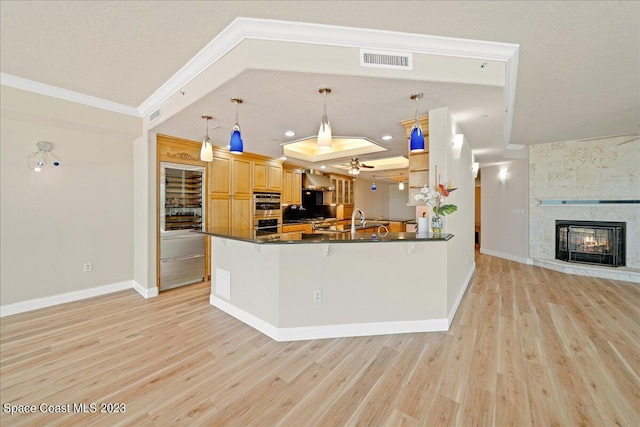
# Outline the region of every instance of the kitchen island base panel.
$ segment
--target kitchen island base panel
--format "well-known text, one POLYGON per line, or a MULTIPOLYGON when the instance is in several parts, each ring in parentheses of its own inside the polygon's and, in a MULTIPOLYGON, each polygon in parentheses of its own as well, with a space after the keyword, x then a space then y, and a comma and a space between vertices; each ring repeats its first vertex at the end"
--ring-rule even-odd
POLYGON ((465 283, 454 284, 447 267, 451 241, 412 241, 306 244, 302 242, 290 244, 261 244, 211 235, 212 271, 218 269, 229 272, 230 288, 227 299, 216 293, 216 277, 212 277, 210 303, 278 341, 418 332, 447 331, 473 272, 473 265, 469 269, 465 283), (313 301, 317 290, 322 294, 321 301, 313 301))
POLYGON ((284 328, 278 328, 249 313, 234 306, 221 298, 210 294, 210 304, 250 326, 267 336, 276 341, 282 342, 333 338, 398 334, 428 332, 439 332, 448 331, 450 323, 447 318, 416 321, 399 321, 352 324, 342 324, 284 328))

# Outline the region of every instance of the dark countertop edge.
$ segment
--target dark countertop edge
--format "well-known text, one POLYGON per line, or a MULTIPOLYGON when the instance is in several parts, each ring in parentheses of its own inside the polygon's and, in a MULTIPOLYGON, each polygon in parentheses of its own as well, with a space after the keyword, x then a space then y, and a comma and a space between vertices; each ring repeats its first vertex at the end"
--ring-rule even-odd
MULTIPOLYGON (((384 219, 380 220, 370 219, 366 219, 367 222, 382 223, 396 222, 403 223, 414 223, 417 221, 414 219, 405 219, 401 220, 395 219, 384 219)), ((311 222, 288 222, 283 220, 283 224, 281 225, 293 225, 306 224, 311 222)), ((341 220, 336 220, 339 221, 351 221, 350 218, 346 218, 341 220)))
MULTIPOLYGON (((329 239, 323 240, 321 236, 331 236, 331 234, 318 234, 319 239, 306 239, 302 240, 294 239, 277 240, 259 239, 231 235, 226 233, 222 233, 206 231, 200 231, 194 230, 193 232, 221 238, 246 242, 256 244, 319 244, 336 243, 340 244, 347 243, 368 243, 372 242, 376 243, 407 242, 439 242, 451 240, 455 235, 448 233, 444 233, 439 237, 433 237, 430 232, 427 237, 417 237, 416 233, 409 232, 397 233, 389 233, 394 237, 398 235, 406 236, 407 238, 393 238, 376 236, 376 238, 367 237, 360 239, 333 240, 329 239)), ((298 232, 282 233, 294 235, 305 234, 298 232)))

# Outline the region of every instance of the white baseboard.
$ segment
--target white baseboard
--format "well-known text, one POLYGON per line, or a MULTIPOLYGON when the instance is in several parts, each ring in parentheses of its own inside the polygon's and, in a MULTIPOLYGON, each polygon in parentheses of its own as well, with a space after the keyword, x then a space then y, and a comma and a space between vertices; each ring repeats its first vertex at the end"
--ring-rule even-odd
POLYGON ((376 322, 368 323, 346 324, 286 328, 279 328, 242 310, 215 296, 210 294, 210 303, 228 314, 245 323, 276 341, 292 341, 347 337, 380 335, 421 332, 433 332, 448 331, 448 319, 435 319, 411 321, 376 322))
POLYGON ((132 288, 133 286, 133 281, 125 281, 117 283, 111 284, 93 288, 40 298, 0 306, 0 317, 8 316, 51 306, 80 300, 132 288))
POLYGON ((502 252, 490 250, 482 247, 480 249, 481 253, 513 261, 529 265, 533 265, 533 260, 530 258, 525 258, 502 252))
POLYGON ((477 263, 473 262, 472 267, 469 272, 466 278, 463 286, 457 297, 455 302, 448 316, 448 326, 452 325, 453 320, 464 295, 474 273, 476 269, 476 264, 477 263))
POLYGON ((142 296, 146 299, 156 297, 159 295, 159 291, 157 286, 152 288, 146 288, 137 282, 138 281, 133 280, 132 282, 132 286, 134 290, 135 290, 142 296))

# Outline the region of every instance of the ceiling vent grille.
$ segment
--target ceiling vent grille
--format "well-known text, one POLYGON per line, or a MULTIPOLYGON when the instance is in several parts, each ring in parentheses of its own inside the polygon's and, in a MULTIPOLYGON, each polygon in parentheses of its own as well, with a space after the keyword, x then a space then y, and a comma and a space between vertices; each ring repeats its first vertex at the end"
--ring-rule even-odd
POLYGON ((413 54, 409 53, 402 53, 385 51, 381 51, 361 49, 360 52, 360 65, 363 67, 369 67, 393 69, 412 70, 413 68, 413 54))
POLYGON ((154 121, 156 119, 160 116, 160 111, 161 110, 157 109, 155 111, 150 114, 149 119, 150 121, 154 121))

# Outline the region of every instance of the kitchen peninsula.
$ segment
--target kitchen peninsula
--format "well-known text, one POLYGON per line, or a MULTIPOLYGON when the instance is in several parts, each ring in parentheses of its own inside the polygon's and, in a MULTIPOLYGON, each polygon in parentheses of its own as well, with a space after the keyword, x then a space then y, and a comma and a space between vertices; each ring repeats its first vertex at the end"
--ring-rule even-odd
POLYGON ((211 237, 211 304, 278 341, 288 341, 323 338, 448 330, 472 273, 461 283, 456 283, 451 272, 455 267, 455 248, 451 246, 455 239, 450 233, 437 237, 407 232, 381 234, 340 232, 323 234, 285 233, 256 237, 252 231, 209 228, 205 233, 211 237))

